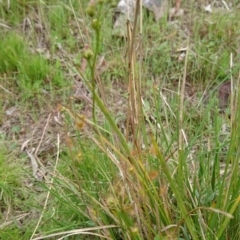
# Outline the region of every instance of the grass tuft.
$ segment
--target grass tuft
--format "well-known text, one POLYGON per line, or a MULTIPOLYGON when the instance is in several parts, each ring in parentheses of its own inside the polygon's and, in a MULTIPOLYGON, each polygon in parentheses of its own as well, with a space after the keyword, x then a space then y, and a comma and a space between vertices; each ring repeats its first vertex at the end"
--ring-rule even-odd
POLYGON ((112 37, 112 4, 107 1, 46 1, 8 1, 2 4, 0 12, 5 34, 0 37, 0 135, 0 197, 1 239, 129 239, 133 240, 184 239, 188 240, 207 239, 240 239, 240 189, 239 166, 240 113, 238 48, 239 30, 239 15, 234 6, 231 12, 207 14, 196 8, 200 1, 189 3, 182 1, 185 15, 168 22, 167 16, 156 23, 140 10, 140 1, 136 1, 135 19, 127 24, 127 37, 123 39, 112 37), (215 86, 226 80, 231 80, 236 91, 231 94, 231 107, 219 114, 218 94, 215 86), (35 165, 30 164, 34 159, 35 165))

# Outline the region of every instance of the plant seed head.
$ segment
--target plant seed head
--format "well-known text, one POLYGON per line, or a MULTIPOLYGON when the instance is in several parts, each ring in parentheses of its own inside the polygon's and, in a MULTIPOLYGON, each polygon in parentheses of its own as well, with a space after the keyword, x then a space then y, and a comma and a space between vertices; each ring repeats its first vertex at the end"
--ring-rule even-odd
POLYGON ((111 196, 109 197, 108 197, 106 201, 109 207, 115 207, 116 206, 118 201, 117 200, 117 199, 111 196))
POLYGON ((84 51, 83 56, 85 59, 89 60, 93 55, 93 53, 91 49, 88 49, 84 51))
POLYGON ((95 19, 93 19, 92 24, 92 28, 97 31, 99 31, 101 27, 101 22, 99 20, 95 19))
POLYGON ((138 228, 136 227, 131 227, 131 232, 134 234, 138 234, 139 232, 138 228))
POLYGON ((102 4, 108 1, 104 0, 98 0, 97 2, 98 4, 102 4))
POLYGON ((89 5, 86 10, 86 12, 91 18, 94 17, 95 13, 95 6, 93 5, 89 5))

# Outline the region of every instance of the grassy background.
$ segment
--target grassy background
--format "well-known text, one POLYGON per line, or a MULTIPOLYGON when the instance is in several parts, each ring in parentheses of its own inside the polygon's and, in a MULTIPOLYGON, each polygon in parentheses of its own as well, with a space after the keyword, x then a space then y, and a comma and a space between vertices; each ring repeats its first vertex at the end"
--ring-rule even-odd
MULTIPOLYGON (((217 1, 213 8, 216 12, 208 14, 201 10, 201 1, 181 1, 186 14, 172 21, 168 21, 167 16, 156 23, 144 10, 142 20, 143 34, 136 28, 136 38, 128 40, 112 36, 112 16, 116 2, 97 3, 92 6, 96 16, 90 17, 87 13, 88 1, 71 0, 31 1, 9 1, 0 2, 0 96, 0 230, 0 239, 44 239, 46 235, 54 234, 51 239, 101 239, 240 239, 240 221, 239 192, 240 188, 239 167, 240 111, 238 107, 231 111, 231 119, 226 115, 218 114, 217 104, 212 100, 206 106, 202 100, 203 94, 214 86, 232 78, 237 85, 239 74, 239 26, 238 1, 231 1, 231 12, 227 11, 221 2, 217 1), (180 59, 181 55, 179 49, 188 47, 187 58, 180 59), (129 42, 134 43, 134 54, 130 54, 129 42), (141 96, 145 104, 137 97, 135 101, 129 96, 141 96), (229 67, 231 53, 234 67, 229 67), (38 166, 33 168, 31 156, 38 166), (127 63, 130 59, 134 62, 131 66, 127 63), (132 123, 134 118, 138 119, 138 123, 132 123), (129 65, 134 74, 129 74, 129 65), (94 21, 102 27, 94 26, 94 21), (137 108, 134 112, 129 106, 137 108)), ((234 99, 236 106, 239 99, 237 93, 234 99)))

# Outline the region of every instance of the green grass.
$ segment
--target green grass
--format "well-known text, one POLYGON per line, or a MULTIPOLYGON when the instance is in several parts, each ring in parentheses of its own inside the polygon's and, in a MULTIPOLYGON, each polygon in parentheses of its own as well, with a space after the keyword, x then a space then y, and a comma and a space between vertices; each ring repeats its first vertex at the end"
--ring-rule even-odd
MULTIPOLYGON (((238 40, 240 35, 239 16, 235 4, 232 13, 206 14, 195 8, 193 2, 183 1, 182 6, 188 12, 171 25, 165 18, 156 23, 143 12, 143 34, 139 35, 139 28, 135 26, 137 38, 130 40, 135 48, 131 56, 131 46, 126 39, 112 37, 112 14, 113 6, 106 1, 95 1, 93 18, 87 14, 88 1, 34 1, 11 1, 0 3, 0 17, 4 34, 0 38, 0 147, 0 239, 55 239, 137 239, 186 239, 240 239, 240 182, 239 171, 240 107, 231 113, 232 119, 218 113, 218 107, 213 98, 207 105, 201 100, 204 90, 232 77, 236 85, 239 74, 238 40), (34 148, 42 181, 33 177, 30 159, 26 152, 34 148), (189 48, 186 59, 180 59, 179 48, 189 48), (184 98, 182 90, 185 86, 187 94, 194 96, 184 98), (89 104, 83 96, 92 100, 94 104, 89 104), (232 53, 233 67, 229 67, 232 53), (77 90, 80 98, 74 98, 77 90), (231 129, 231 131, 223 130, 224 126, 231 129), (139 98, 141 92, 144 103, 139 98), (132 64, 128 63, 132 56, 132 64)), ((240 97, 236 95, 234 101, 239 103, 240 97)))
POLYGON ((5 148, 2 142, 0 153, 0 173, 1 205, 1 219, 6 221, 1 221, 1 239, 17 239, 21 238, 27 239, 30 233, 33 226, 31 222, 31 213, 34 208, 34 194, 37 194, 32 189, 27 187, 25 182, 27 178, 29 178, 27 171, 24 167, 24 161, 23 157, 16 158, 13 154, 8 153, 10 148, 5 148))

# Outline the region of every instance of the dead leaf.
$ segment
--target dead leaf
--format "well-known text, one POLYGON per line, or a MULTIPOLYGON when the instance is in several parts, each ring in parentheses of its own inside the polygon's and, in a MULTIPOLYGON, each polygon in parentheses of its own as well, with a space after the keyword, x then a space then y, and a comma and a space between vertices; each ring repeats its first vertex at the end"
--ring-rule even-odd
POLYGON ((179 61, 183 61, 185 58, 186 54, 187 53, 183 52, 179 55, 178 60, 179 61))
POLYGON ((26 139, 28 140, 24 141, 21 147, 21 151, 23 151, 28 147, 28 143, 33 139, 26 139))
POLYGON ((13 107, 10 107, 10 108, 6 110, 6 114, 7 116, 11 116, 16 110, 17 109, 14 105, 13 107))
POLYGON ((42 181, 45 174, 45 172, 39 168, 36 158, 33 153, 35 150, 35 148, 34 148, 30 151, 26 150, 26 152, 29 157, 31 161, 31 165, 34 178, 38 180, 38 181, 42 181))
POLYGON ((103 73, 106 69, 107 68, 107 64, 105 58, 105 56, 100 56, 97 66, 98 74, 99 74, 103 73))
POLYGON ((12 28, 7 25, 3 23, 0 23, 0 26, 4 27, 8 29, 10 29, 12 28))
POLYGON ((31 151, 31 152, 27 150, 26 151, 26 152, 29 157, 31 161, 32 170, 33 174, 34 177, 37 178, 38 166, 37 162, 33 154, 32 154, 34 150, 33 148, 31 151))
POLYGON ((180 8, 178 10, 175 6, 174 8, 170 8, 169 13, 169 17, 170 19, 180 17, 184 15, 184 10, 180 8))
POLYGON ((205 12, 210 13, 212 13, 213 12, 211 6, 211 4, 209 4, 205 7, 204 8, 205 12))

